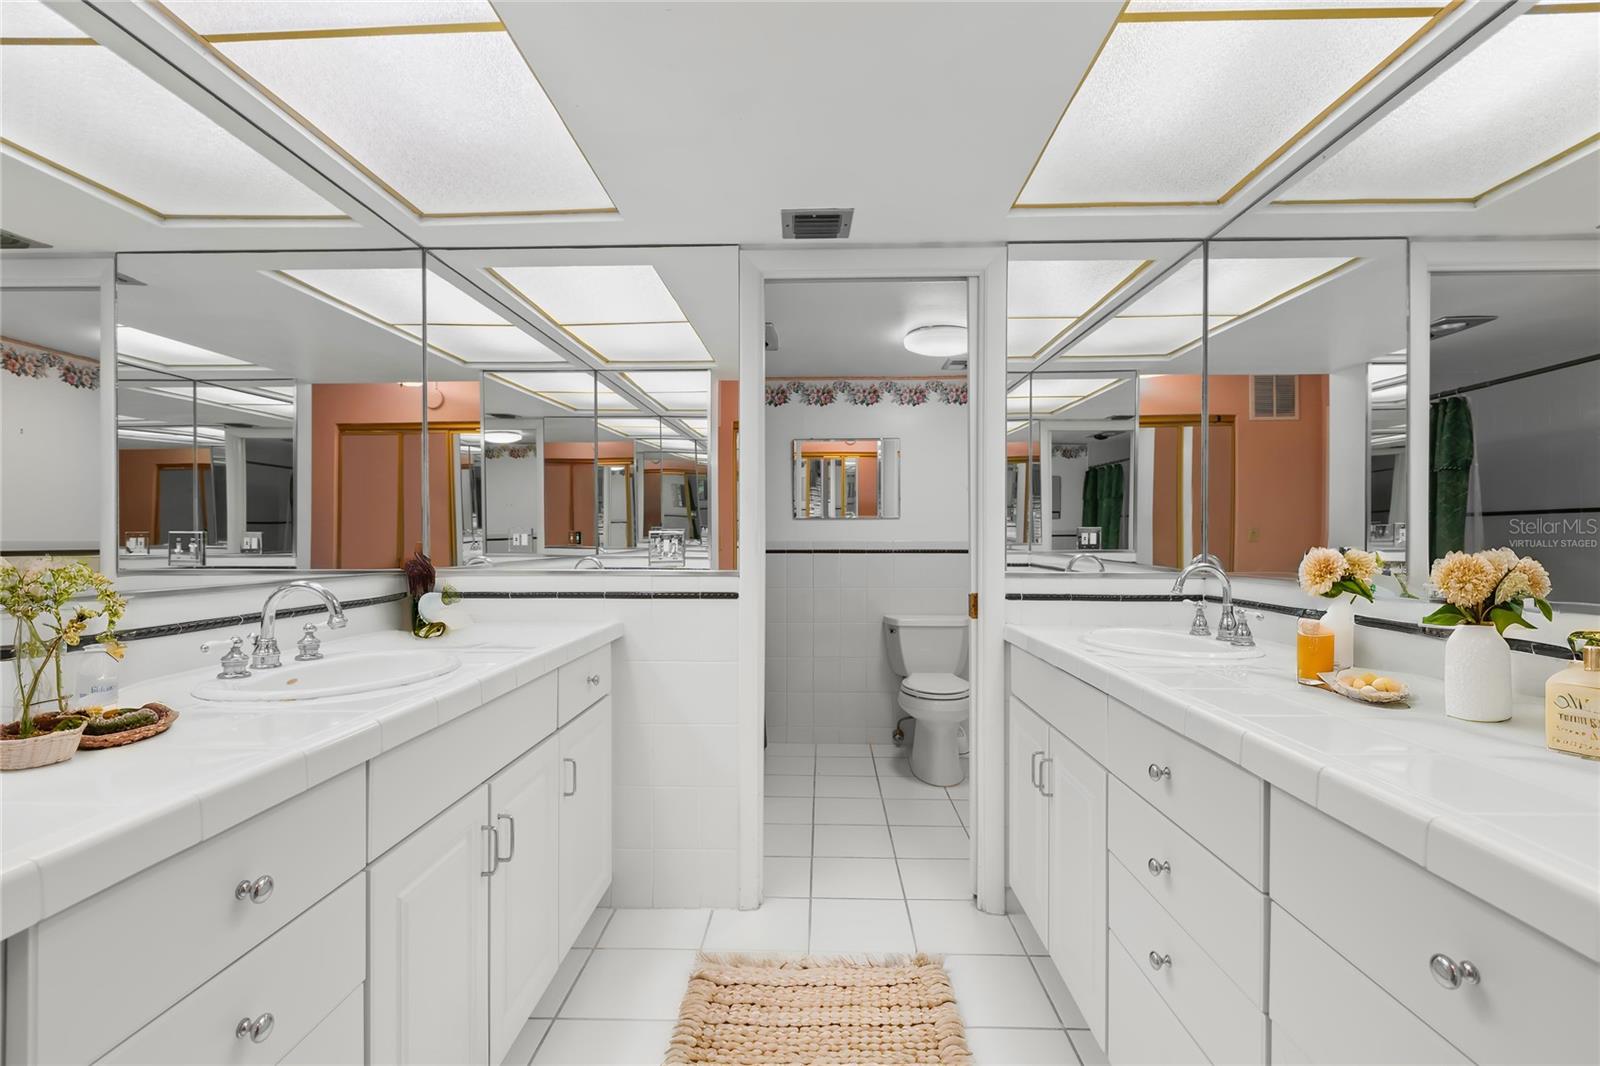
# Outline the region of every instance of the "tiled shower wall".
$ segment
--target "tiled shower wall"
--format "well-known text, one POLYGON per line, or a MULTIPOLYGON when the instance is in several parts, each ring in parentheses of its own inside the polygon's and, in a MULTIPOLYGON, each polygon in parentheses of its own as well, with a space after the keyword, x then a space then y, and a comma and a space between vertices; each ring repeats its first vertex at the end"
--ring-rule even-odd
POLYGON ((886 614, 965 615, 970 581, 966 545, 885 546, 880 543, 869 549, 769 547, 768 577, 765 717, 769 742, 854 743, 889 741, 900 713, 895 700, 899 679, 889 667, 882 621, 886 614))

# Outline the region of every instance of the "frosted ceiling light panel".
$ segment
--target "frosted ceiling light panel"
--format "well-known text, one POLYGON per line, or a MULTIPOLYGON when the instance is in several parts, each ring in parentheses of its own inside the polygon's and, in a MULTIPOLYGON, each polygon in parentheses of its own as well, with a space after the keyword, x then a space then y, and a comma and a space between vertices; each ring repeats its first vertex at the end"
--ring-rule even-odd
POLYGON ((1442 7, 1382 7, 1352 18, 1350 5, 1140 2, 1123 11, 1067 106, 1012 206, 1030 208, 1212 205, 1225 202, 1257 173, 1323 119, 1326 113, 1394 60, 1430 29, 1442 7))
POLYGON ((489 3, 307 3, 264 0, 246 4, 167 0, 165 10, 233 69, 419 218, 507 217, 615 211, 614 205, 504 26, 489 3))
POLYGON ((1024 359, 1038 355, 1058 336, 1078 320, 1074 318, 1014 318, 1007 321, 1007 358, 1024 359))
POLYGON ((1511 182, 1572 157, 1600 141, 1600 10, 1551 4, 1538 6, 1491 36, 1289 188, 1281 202, 1474 203, 1511 182))
POLYGON ((1014 318, 1076 318, 1087 314, 1124 286, 1148 265, 1148 260, 1013 260, 1008 267, 1008 316, 1014 318))
POLYGON ((1195 314, 1148 318, 1120 317, 1113 318, 1071 345, 1063 354, 1063 359, 1107 358, 1162 359, 1171 357, 1200 339, 1201 315, 1195 314))
POLYGON ((602 418, 599 424, 605 429, 624 436, 640 438, 657 438, 661 431, 659 420, 653 417, 647 418, 602 418))
MULTIPOLYGON (((1279 299, 1353 262, 1351 258, 1224 258, 1214 254, 1209 263, 1210 313, 1214 319, 1239 316, 1279 299)), ((1201 260, 1191 259, 1121 311, 1119 316, 1168 315, 1199 316, 1203 304, 1201 260)))
POLYGON ((709 406, 710 386, 709 373, 701 371, 657 372, 635 372, 624 375, 628 381, 669 411, 703 411, 709 406))
POLYGON ((133 327, 118 325, 117 330, 117 348, 119 354, 168 367, 240 367, 250 365, 245 361, 133 327))
MULTIPOLYGON (((314 268, 280 270, 278 274, 290 282, 383 324, 417 323, 421 320, 423 301, 419 271, 413 268, 314 268)), ((448 286, 430 277, 430 296, 435 295, 436 288, 448 286)))
POLYGON ((1077 378, 1061 379, 1039 378, 1034 381, 1032 392, 1032 411, 1036 414, 1055 414, 1118 385, 1124 378, 1098 379, 1077 378))
MULTIPOLYGON (((514 325, 463 325, 431 323, 428 327, 429 347, 464 363, 565 363, 564 357, 514 325)), ((403 327, 413 334, 420 333, 418 327, 403 327)))
POLYGON ((688 322, 675 323, 605 324, 568 327, 570 333, 601 358, 612 363, 663 362, 690 362, 709 363, 713 361, 702 340, 688 322))
POLYGON ((171 219, 344 219, 340 211, 226 130, 39 3, 28 0, 7 0, 0 8, 0 106, 4 151, 98 192, 159 222, 171 219))
POLYGON ((606 363, 641 362, 713 362, 712 357, 676 300, 653 267, 645 265, 568 265, 489 268, 489 274, 606 363))

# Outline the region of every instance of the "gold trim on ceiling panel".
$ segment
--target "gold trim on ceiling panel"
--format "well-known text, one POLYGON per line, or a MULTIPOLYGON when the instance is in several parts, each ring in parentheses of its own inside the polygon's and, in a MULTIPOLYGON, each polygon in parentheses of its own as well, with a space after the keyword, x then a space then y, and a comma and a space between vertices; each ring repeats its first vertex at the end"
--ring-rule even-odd
POLYGON ((322 143, 420 221, 443 221, 504 218, 508 219, 584 215, 614 215, 620 212, 565 120, 503 22, 444 23, 347 29, 319 29, 236 34, 200 34, 160 0, 148 0, 169 22, 208 52, 212 58, 322 143), (426 212, 294 107, 224 54, 217 44, 228 43, 324 39, 366 36, 388 36, 491 32, 506 33, 537 87, 551 107, 611 206, 601 207, 453 212, 426 212))
POLYGON ((1008 321, 1017 321, 1064 318, 1071 318, 1070 322, 1031 354, 1022 356, 1008 356, 1008 359, 1023 360, 1031 360, 1037 358, 1083 320, 1098 310, 1124 289, 1156 261, 1148 259, 1143 261, 1126 276, 1098 299, 1081 315, 1076 316, 1060 315, 1018 316, 1008 316, 1008 321))
POLYGON ((1024 180, 1012 204, 1012 210, 1037 210, 1163 207, 1216 207, 1224 204, 1313 131, 1333 113, 1436 28, 1440 21, 1463 4, 1466 0, 1450 0, 1442 6, 1395 7, 1193 10, 1128 12, 1126 3, 1095 53, 1024 180), (1119 25, 1143 23, 1187 23, 1212 21, 1323 20, 1346 20, 1361 18, 1427 18, 1426 22, 1396 48, 1215 200, 1058 202, 1022 202, 1022 196, 1071 107, 1119 25))
MULTIPOLYGON (((562 323, 493 266, 485 266, 484 271, 577 345, 608 366, 628 366, 641 371, 651 369, 693 369, 714 367, 716 361, 694 323, 686 317, 677 320, 562 323), (687 362, 682 360, 622 360, 610 358, 572 332, 568 327, 639 325, 679 325, 688 325, 706 352, 706 359, 687 362)), ((677 299, 663 279, 659 279, 676 304, 677 299)))

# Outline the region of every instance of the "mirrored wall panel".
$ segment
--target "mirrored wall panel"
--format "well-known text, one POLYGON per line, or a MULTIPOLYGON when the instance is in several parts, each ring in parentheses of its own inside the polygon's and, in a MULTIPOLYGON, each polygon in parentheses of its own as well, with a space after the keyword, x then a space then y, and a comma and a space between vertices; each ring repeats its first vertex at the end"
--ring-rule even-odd
POLYGON ((897 438, 853 438, 845 439, 797 439, 791 443, 793 517, 797 519, 891 519, 900 517, 900 477, 901 441, 897 438))
POLYGON ((1596 312, 1600 271, 1437 273, 1431 277, 1429 424, 1410 433, 1414 454, 1428 457, 1430 559, 1452 550, 1473 551, 1504 546, 1538 559, 1550 573, 1553 603, 1593 611, 1600 599, 1600 479, 1595 472, 1596 445, 1600 440, 1600 315, 1596 312))
POLYGON ((118 568, 126 572, 237 568, 390 569, 427 544, 436 558, 450 558, 449 522, 424 535, 423 485, 425 467, 435 508, 450 497, 449 452, 454 424, 475 429, 478 409, 477 381, 424 381, 423 355, 417 334, 424 317, 421 260, 416 251, 150 254, 118 256, 117 347, 118 568))

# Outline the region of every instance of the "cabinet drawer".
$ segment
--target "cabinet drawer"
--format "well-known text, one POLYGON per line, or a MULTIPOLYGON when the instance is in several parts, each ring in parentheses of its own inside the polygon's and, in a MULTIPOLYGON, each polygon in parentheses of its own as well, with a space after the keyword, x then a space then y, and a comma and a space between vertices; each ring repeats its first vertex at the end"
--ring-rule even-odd
POLYGON ((371 806, 367 855, 376 858, 556 730, 556 676, 552 673, 489 702, 424 735, 383 754, 369 763, 371 806))
POLYGON ((1264 783, 1253 775, 1122 704, 1112 700, 1110 716, 1108 769, 1131 789, 1211 851, 1257 888, 1264 888, 1263 833, 1264 783))
POLYGON ((611 644, 602 647, 560 667, 558 671, 558 696, 559 724, 563 725, 612 691, 611 644))
POLYGON ((100 1061, 109 1064, 228 1064, 274 1063, 285 1056, 361 983, 365 967, 365 875, 351 880, 121 1044, 100 1061), (241 1019, 258 1019, 270 1014, 270 1025, 258 1042, 249 1035, 235 1035, 241 1019))
POLYGON ((1024 651, 1012 646, 1009 650, 1011 692, 1055 729, 1070 739, 1097 761, 1105 762, 1108 697, 1101 691, 1024 651))
POLYGON ((365 986, 361 983, 350 994, 279 1062, 280 1066, 361 1066, 365 1061, 364 1008, 365 986))
POLYGON ((1410 1064, 1467 1063, 1466 1057, 1278 906, 1271 907, 1271 985, 1273 1062, 1290 1060, 1332 1064, 1410 1064))
POLYGON ((1600 1062, 1600 1028, 1594 1024, 1595 1003, 1600 1003, 1600 966, 1333 819, 1275 790, 1272 794, 1271 869, 1273 901, 1475 1062, 1600 1062), (1454 961, 1470 960, 1480 975, 1479 983, 1450 988, 1437 982, 1430 964, 1436 952, 1454 961))
POLYGON ((1209 1062, 1196 1043, 1140 971, 1139 966, 1113 932, 1108 950, 1108 996, 1107 1057, 1112 1064, 1155 1064, 1159 1066, 1176 1066, 1180 1064, 1203 1064, 1209 1062))
POLYGON ((1195 938, 1208 955, 1225 971, 1258 1008, 1265 1005, 1266 897, 1176 825, 1114 778, 1109 785, 1108 848, 1168 913, 1195 938))
MULTIPOLYGON (((1110 930, 1144 969, 1143 975, 1211 1061, 1223 1063, 1261 1063, 1265 1061, 1265 1016, 1188 933, 1149 894, 1118 861, 1109 862, 1110 930), (1149 961, 1152 955, 1169 960, 1156 969, 1149 961)), ((1114 1023, 1110 1038, 1117 1038, 1114 1023)))
MULTIPOLYGON (((24 1059, 49 1062, 94 1060, 358 872, 365 863, 365 773, 358 767, 80 903, 13 941, 10 981, 26 981, 25 1020, 10 1018, 34 1043, 24 1059), (235 898, 236 885, 265 876, 272 879, 272 891, 258 902, 235 898)), ((11 1010, 19 1003, 14 983, 11 1010)))

